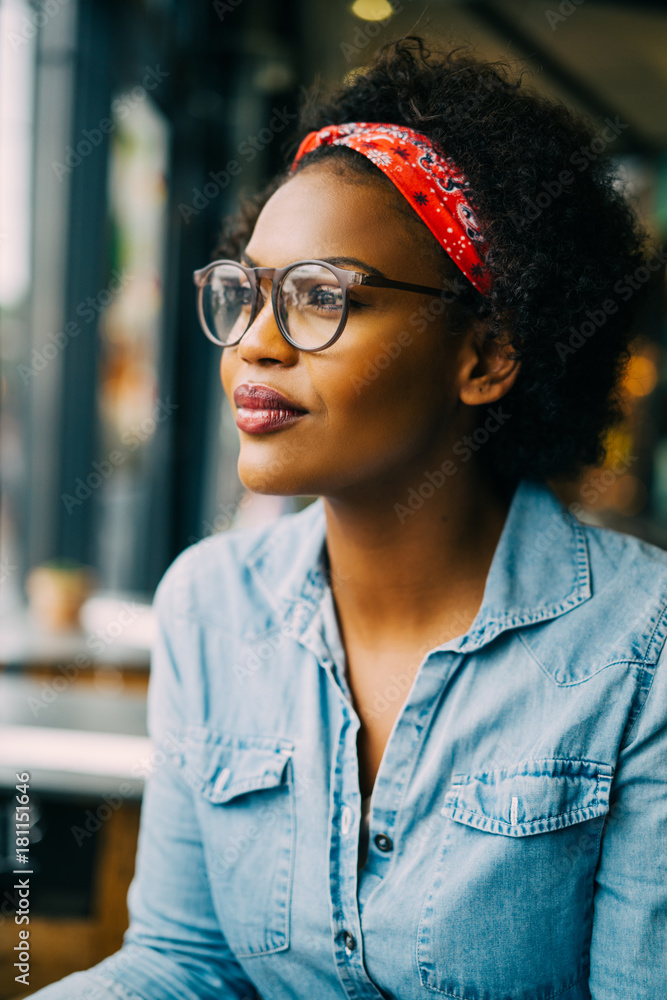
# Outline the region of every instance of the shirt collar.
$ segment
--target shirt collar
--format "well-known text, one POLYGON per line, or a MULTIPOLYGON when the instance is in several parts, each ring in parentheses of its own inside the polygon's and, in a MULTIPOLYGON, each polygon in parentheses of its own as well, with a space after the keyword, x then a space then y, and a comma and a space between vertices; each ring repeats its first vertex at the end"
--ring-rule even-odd
MULTIPOLYGON (((469 652, 485 644, 507 629, 524 626, 559 616, 591 597, 589 557, 583 527, 546 484, 524 479, 516 487, 488 574, 482 602, 475 619, 465 634, 442 644, 440 648, 469 652)), ((304 510, 278 519, 248 556, 247 565, 285 629, 300 638, 306 632, 329 584, 324 501, 320 496, 304 510)))

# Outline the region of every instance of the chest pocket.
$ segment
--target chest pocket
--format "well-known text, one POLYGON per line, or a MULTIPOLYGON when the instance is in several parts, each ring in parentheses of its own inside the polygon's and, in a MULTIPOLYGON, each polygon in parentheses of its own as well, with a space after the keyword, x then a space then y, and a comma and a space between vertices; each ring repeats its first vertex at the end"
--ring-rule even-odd
POLYGON ((239 736, 214 732, 197 726, 189 731, 183 753, 183 768, 185 776, 195 792, 211 894, 223 933, 238 958, 245 958, 280 951, 289 947, 290 909, 294 860, 295 810, 292 764, 293 743, 278 737, 239 736))
POLYGON ((613 769, 602 762, 568 759, 525 760, 509 768, 454 775, 442 802, 442 839, 419 920, 417 959, 421 984, 439 994, 459 1000, 502 1000, 520 996, 524 1000, 545 1000, 571 988, 586 975, 594 879, 603 824, 609 808, 609 794, 613 769))

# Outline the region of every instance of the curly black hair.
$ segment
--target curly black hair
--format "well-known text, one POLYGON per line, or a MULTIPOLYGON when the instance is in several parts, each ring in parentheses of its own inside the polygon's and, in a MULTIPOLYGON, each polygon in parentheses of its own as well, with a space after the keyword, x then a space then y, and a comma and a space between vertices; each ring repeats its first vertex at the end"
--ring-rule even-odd
MULTIPOLYGON (((463 48, 437 52, 417 36, 405 36, 381 46, 370 66, 330 89, 318 82, 306 90, 291 152, 308 132, 332 124, 366 120, 406 125, 426 135, 441 152, 451 157, 470 182, 479 221, 489 248, 487 262, 494 274, 493 291, 485 298, 457 270, 433 236, 432 241, 446 277, 455 272, 467 287, 450 310, 454 322, 464 317, 487 320, 489 338, 505 336, 521 366, 517 381, 502 400, 503 411, 512 415, 482 450, 492 472, 501 481, 569 479, 605 458, 604 440, 609 429, 623 417, 619 385, 629 357, 632 328, 643 290, 635 291, 626 280, 643 264, 647 238, 623 192, 611 159, 602 155, 623 124, 609 120, 602 132, 566 107, 522 86, 522 73, 516 74, 506 62, 483 62, 463 48)), ((288 167, 257 198, 244 200, 238 215, 226 221, 217 254, 232 257, 249 237, 261 206, 288 177, 288 167)), ((342 169, 379 173, 379 169, 362 155, 344 147, 322 146, 300 159, 298 169, 324 158, 337 159, 342 169)))

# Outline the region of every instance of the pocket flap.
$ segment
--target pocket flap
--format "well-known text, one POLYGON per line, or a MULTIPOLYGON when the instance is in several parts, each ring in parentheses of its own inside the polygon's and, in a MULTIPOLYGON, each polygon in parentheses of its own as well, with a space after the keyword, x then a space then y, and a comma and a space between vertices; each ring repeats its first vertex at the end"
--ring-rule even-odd
POLYGON ((560 829, 587 820, 604 815, 609 810, 609 796, 613 768, 609 765, 593 761, 569 759, 534 759, 520 762, 513 767, 495 770, 454 774, 440 813, 455 821, 478 829, 513 837, 526 836, 560 829))
POLYGON ((184 771, 189 780, 205 798, 214 803, 225 803, 245 793, 282 785, 287 763, 291 758, 294 745, 288 741, 277 737, 236 736, 198 729, 189 733, 184 750, 184 771))

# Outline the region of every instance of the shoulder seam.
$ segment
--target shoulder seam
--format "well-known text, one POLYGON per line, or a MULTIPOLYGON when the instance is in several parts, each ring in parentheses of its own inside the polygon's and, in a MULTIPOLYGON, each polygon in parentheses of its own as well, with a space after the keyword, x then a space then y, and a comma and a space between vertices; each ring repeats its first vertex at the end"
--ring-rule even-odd
POLYGON ((635 694, 632 702, 619 748, 619 754, 630 743, 638 726, 651 689, 660 657, 665 645, 665 640, 667 636, 667 603, 665 605, 657 620, 650 639, 640 674, 635 694), (649 652, 654 653, 653 657, 649 660, 649 652), (655 636, 661 638, 659 646, 655 636), (664 626, 662 633, 660 631, 660 625, 664 626), (651 650, 652 644, 656 648, 651 650))

